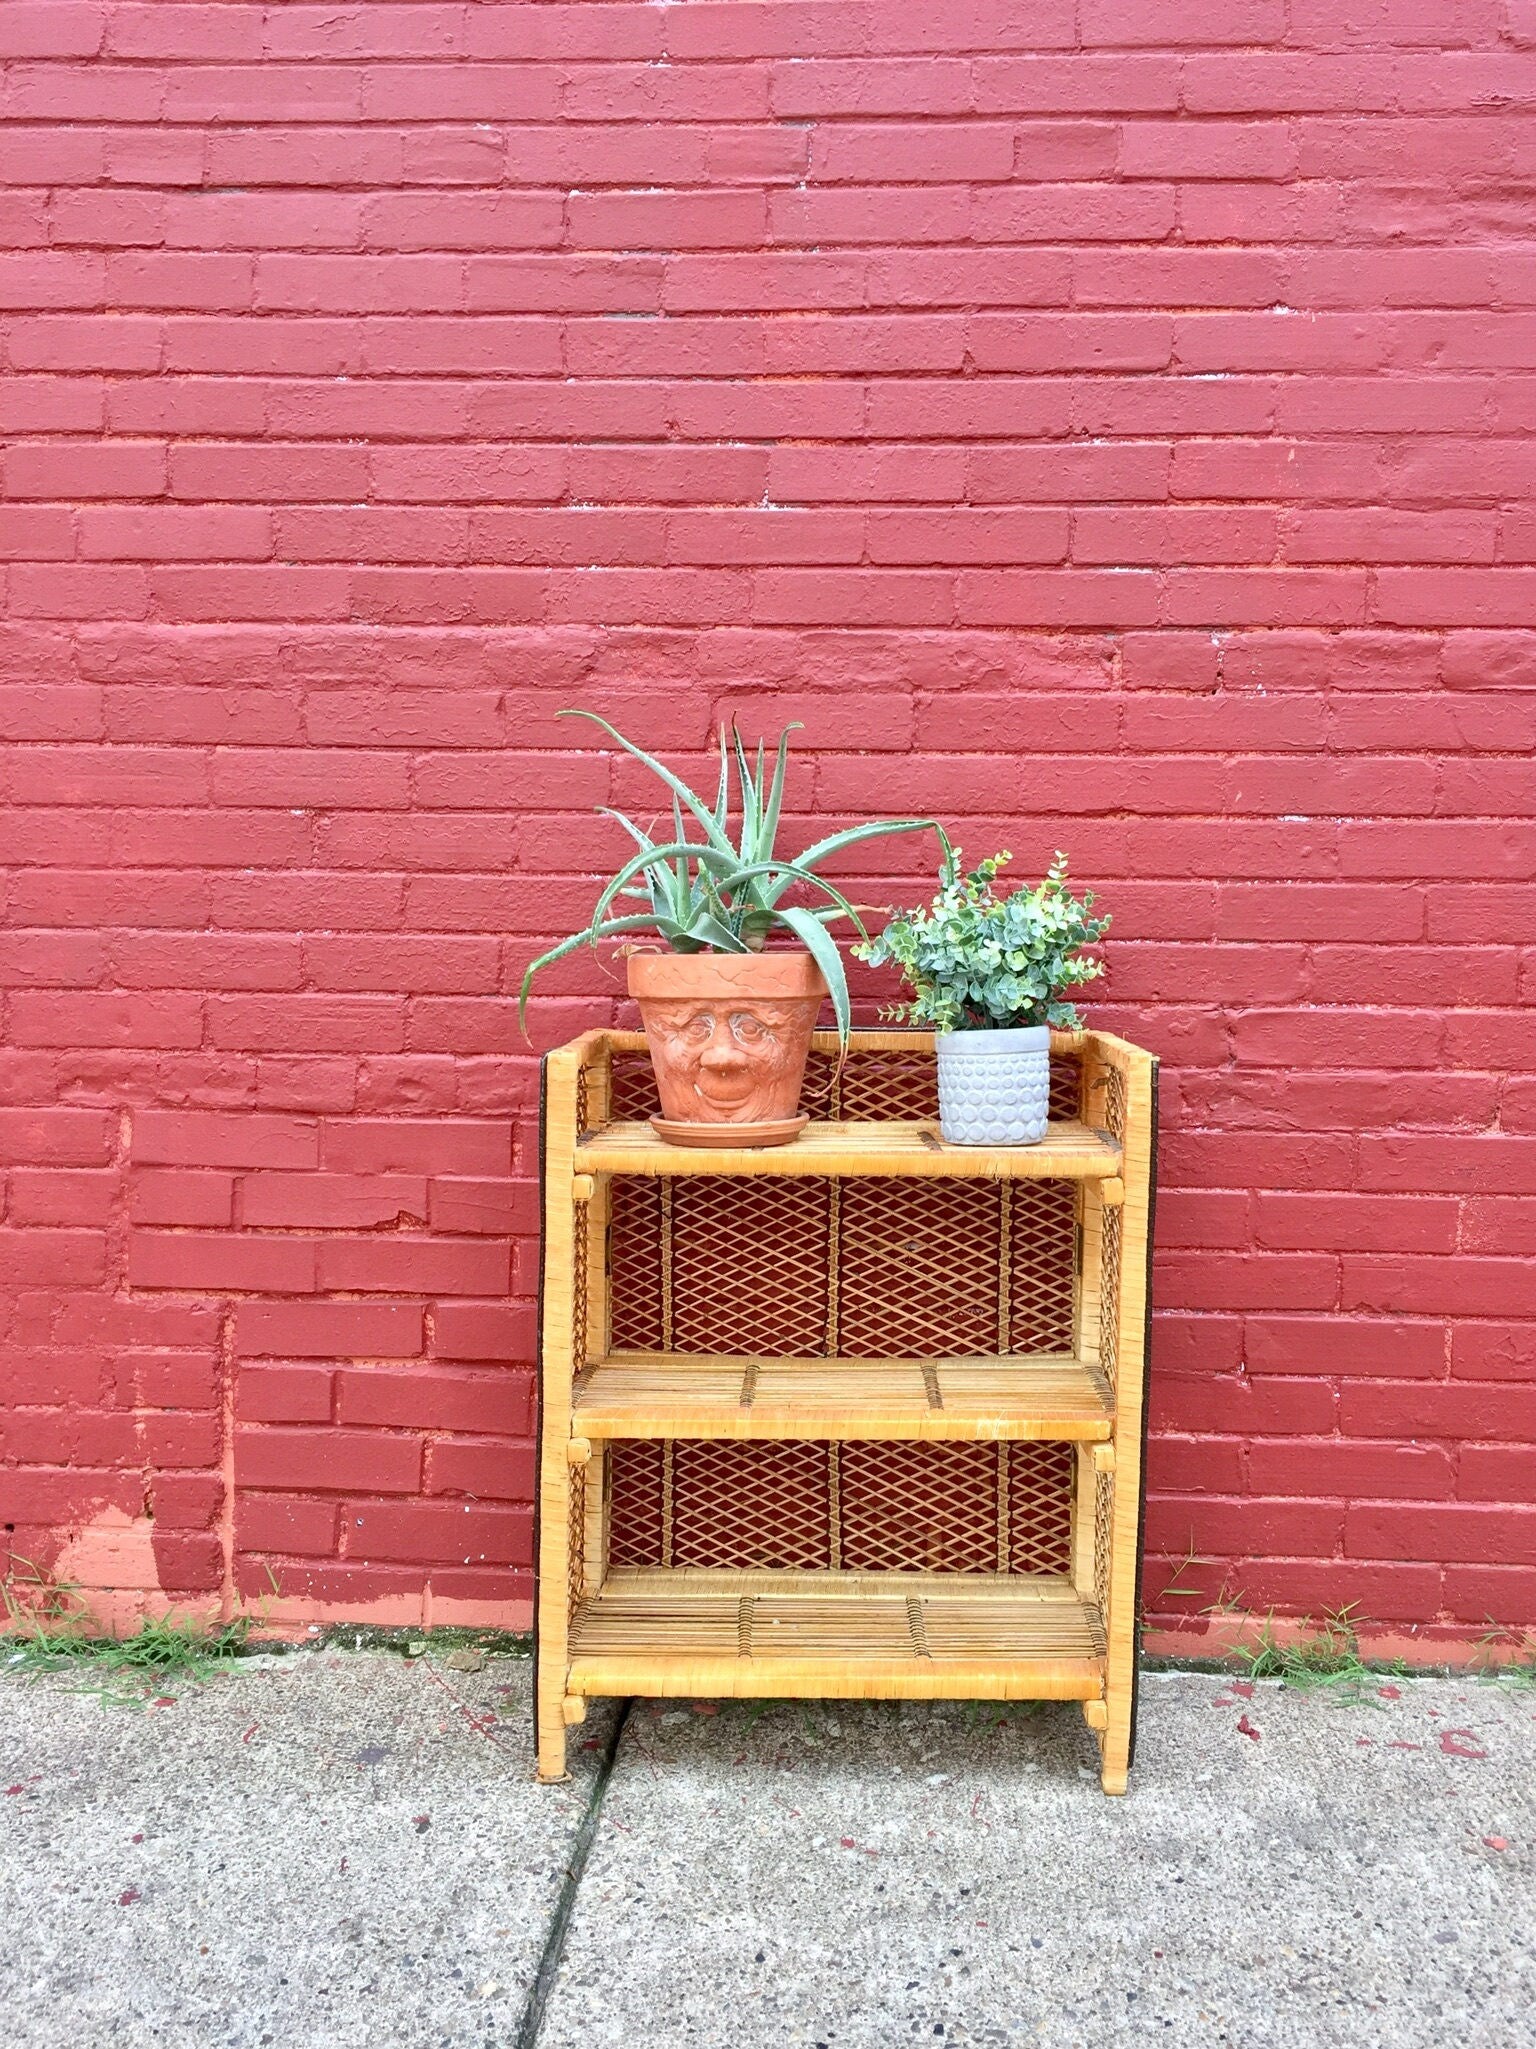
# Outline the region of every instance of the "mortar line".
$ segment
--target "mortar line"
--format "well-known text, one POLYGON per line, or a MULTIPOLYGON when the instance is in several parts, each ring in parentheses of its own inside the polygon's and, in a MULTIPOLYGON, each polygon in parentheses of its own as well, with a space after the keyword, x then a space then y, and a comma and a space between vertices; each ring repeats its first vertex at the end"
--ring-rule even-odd
POLYGON ((627 1698, 616 1718, 613 1731, 599 1763, 586 1808, 574 1838, 538 1965, 512 2049, 535 2049, 541 2034, 545 2012, 556 1983, 558 1971, 563 1958, 569 1926, 575 1908, 610 1781, 616 1765, 618 1752, 634 1703, 627 1698))

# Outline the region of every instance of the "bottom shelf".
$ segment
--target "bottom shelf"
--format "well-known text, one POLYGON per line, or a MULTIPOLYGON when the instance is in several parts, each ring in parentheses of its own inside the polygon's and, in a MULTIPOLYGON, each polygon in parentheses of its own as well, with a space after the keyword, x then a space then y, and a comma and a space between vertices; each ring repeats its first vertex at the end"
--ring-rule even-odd
POLYGON ((1062 1578, 966 1578, 934 1575, 746 1573, 632 1569, 612 1571, 599 1592, 580 1603, 571 1625, 568 1690, 582 1696, 871 1698, 1096 1699, 1104 1692, 1104 1633, 1098 1609, 1062 1578))

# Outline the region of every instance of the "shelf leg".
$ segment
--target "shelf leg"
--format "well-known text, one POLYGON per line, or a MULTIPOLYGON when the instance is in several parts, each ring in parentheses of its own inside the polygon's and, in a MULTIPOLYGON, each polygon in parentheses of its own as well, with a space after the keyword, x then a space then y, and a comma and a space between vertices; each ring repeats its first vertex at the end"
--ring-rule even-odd
POLYGON ((557 1783, 566 1779, 567 1724, 564 1711, 565 1696, 561 1675, 557 1673, 546 1678, 541 1675, 537 1706, 537 1778, 543 1784, 557 1783))
POLYGON ((1099 1738, 1101 1754, 1101 1786, 1105 1795, 1123 1795, 1127 1790, 1130 1754, 1131 1724, 1131 1703, 1129 1689, 1122 1689, 1122 1697, 1111 1699, 1108 1704, 1108 1721, 1099 1738))

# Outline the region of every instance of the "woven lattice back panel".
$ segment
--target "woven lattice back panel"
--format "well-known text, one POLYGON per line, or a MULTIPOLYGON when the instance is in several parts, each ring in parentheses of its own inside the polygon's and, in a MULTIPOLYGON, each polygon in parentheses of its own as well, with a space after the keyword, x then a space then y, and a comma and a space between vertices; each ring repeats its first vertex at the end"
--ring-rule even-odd
POLYGON ((749 1356, 942 1357, 1072 1350, 1077 1190, 1069 1183, 701 1176, 664 1178, 614 1177, 609 1250, 614 1348, 749 1356))
MULTIPOLYGON (((856 1035, 839 1076, 834 1055, 814 1048, 809 1055, 801 1105, 812 1117, 847 1121, 926 1120, 938 1117, 936 1070, 933 1053, 926 1048, 861 1050, 856 1035)), ((610 1115, 618 1121, 641 1120, 659 1112, 660 1105, 648 1052, 619 1050, 611 1056, 610 1115)), ((1081 1066, 1077 1056, 1056 1054, 1051 1061, 1050 1115, 1054 1119, 1073 1119, 1080 1115, 1081 1066)))
POLYGON ((726 1442, 707 1440, 617 1440, 610 1446, 609 1564, 615 1566, 751 1570, 1064 1574, 1070 1569, 1073 1447, 1057 1443, 726 1442))

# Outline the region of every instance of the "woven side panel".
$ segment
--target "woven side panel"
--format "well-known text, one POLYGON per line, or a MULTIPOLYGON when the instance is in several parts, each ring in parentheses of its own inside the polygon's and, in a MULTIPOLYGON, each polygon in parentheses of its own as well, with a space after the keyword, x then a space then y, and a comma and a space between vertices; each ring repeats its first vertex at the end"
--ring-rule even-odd
POLYGON ((1104 1070, 1103 1110, 1104 1126, 1114 1138, 1123 1140, 1126 1133, 1127 1109, 1127 1093, 1124 1075, 1117 1068, 1109 1067, 1104 1070))
POLYGON ((609 1558, 611 1565, 710 1569, 1065 1574, 1070 1567, 1072 1448, 1056 1444, 675 1441, 618 1440, 610 1448, 609 1558))
POLYGON ((827 1180, 681 1176, 673 1183, 671 1242, 672 1350, 742 1355, 763 1354, 814 1355, 825 1351, 829 1319, 828 1291, 831 1184, 827 1180))
POLYGON ((1075 1281, 1076 1192, 1071 1184, 850 1179, 691 1176, 665 1181, 618 1176, 613 1180, 610 1245, 613 1346, 735 1355, 960 1357, 981 1354, 1071 1351, 1075 1281))
POLYGON ((649 1053, 643 1050, 631 1051, 616 1051, 611 1055, 610 1074, 610 1114, 616 1121, 638 1121, 659 1113, 660 1103, 649 1053))

